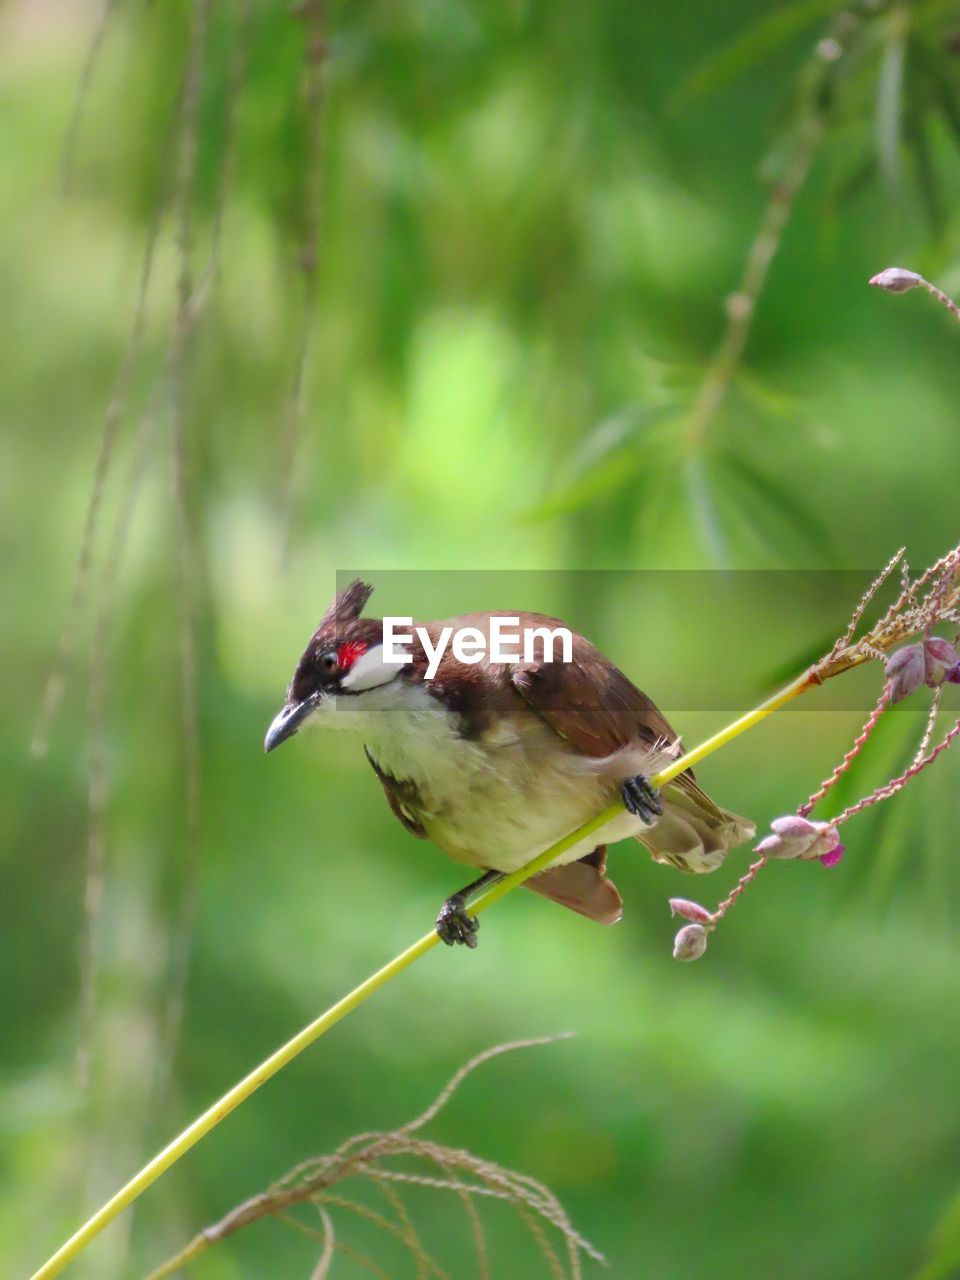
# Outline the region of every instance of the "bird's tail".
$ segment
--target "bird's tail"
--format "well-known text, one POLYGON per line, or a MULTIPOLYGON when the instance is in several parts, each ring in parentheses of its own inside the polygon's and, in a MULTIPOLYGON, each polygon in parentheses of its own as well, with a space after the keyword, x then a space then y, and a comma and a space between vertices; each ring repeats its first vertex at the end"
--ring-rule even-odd
POLYGON ((671 864, 683 870, 699 873, 713 871, 721 864, 729 850, 752 839, 757 829, 752 822, 717 806, 688 772, 666 785, 661 793, 664 813, 654 826, 636 837, 650 850, 655 860, 671 864))

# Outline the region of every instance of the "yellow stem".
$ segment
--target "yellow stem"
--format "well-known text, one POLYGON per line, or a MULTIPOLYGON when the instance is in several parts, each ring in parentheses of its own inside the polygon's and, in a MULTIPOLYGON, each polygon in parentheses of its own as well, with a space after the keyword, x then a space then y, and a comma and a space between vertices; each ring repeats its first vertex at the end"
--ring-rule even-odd
MULTIPOLYGON (((432 930, 377 971, 299 1032, 228 1091, 152 1159, 37 1270, 31 1280, 52 1280, 113 1220, 169 1168, 247 1098, 335 1024, 438 943, 438 934, 432 930)), ((664 768, 650 782, 655 786, 662 786, 712 752, 721 747, 818 681, 807 672, 763 703, 664 768)), ((590 820, 485 892, 471 908, 480 913, 582 840, 611 821, 623 808, 619 803, 590 820)))

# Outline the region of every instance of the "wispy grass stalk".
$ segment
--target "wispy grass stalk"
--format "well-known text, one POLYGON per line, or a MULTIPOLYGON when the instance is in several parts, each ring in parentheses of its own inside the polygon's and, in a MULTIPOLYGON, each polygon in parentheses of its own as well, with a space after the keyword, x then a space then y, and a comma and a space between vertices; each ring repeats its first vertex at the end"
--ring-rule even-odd
MULTIPOLYGON (((358 1215, 407 1248, 418 1265, 418 1276, 450 1280, 449 1274, 423 1244, 401 1195, 415 1188, 454 1194, 460 1200, 474 1234, 474 1250, 480 1278, 490 1280, 485 1235, 477 1206, 494 1200, 513 1207, 556 1280, 582 1280, 581 1254, 605 1265, 604 1256, 575 1229, 559 1200, 544 1183, 462 1149, 449 1147, 422 1136, 422 1131, 446 1106, 473 1071, 492 1059, 514 1050, 553 1044, 568 1037, 570 1033, 500 1044, 479 1054, 460 1068, 424 1113, 395 1130, 360 1134, 346 1140, 332 1153, 303 1161, 263 1192, 249 1198, 195 1236, 189 1243, 149 1274, 148 1280, 165 1280, 239 1230, 271 1216, 302 1228, 302 1221, 291 1216, 292 1209, 313 1204, 321 1215, 326 1265, 343 1242, 336 1239, 328 1209, 358 1215), (396 1215, 396 1222, 366 1204, 344 1196, 341 1185, 365 1180, 382 1194, 396 1215), (547 1229, 557 1232, 566 1248, 566 1264, 560 1259, 547 1229)), ((326 1274, 319 1264, 314 1276, 326 1274)))

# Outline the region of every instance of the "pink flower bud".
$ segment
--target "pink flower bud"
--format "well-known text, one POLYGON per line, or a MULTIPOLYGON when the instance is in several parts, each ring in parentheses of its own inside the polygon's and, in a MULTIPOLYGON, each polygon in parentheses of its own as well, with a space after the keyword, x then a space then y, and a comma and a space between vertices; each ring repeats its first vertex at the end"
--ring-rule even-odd
POLYGON ((960 661, 956 666, 945 674, 945 681, 957 684, 960 684, 960 661))
POLYGON ((688 920, 707 924, 712 921, 711 913, 701 905, 692 901, 681 898, 670 898, 669 903, 672 915, 677 915, 688 920))
POLYGON ((819 829, 816 838, 808 851, 804 856, 809 859, 828 860, 824 865, 834 865, 842 855, 843 849, 837 827, 829 823, 817 823, 819 829), (835 858, 833 855, 839 847, 840 853, 835 858))
MULTIPOLYGON (((767 837, 756 846, 755 851, 765 856, 785 859, 798 858, 809 860, 830 856, 839 844, 839 834, 836 827, 826 822, 812 821, 798 815, 785 815, 774 820, 770 823, 773 834, 767 837)), ((840 859, 836 858, 829 865, 840 859)))
POLYGON ((831 867, 837 864, 841 859, 845 851, 845 846, 839 842, 836 846, 827 852, 820 854, 818 859, 824 867, 831 867))
POLYGON ((925 679, 926 662, 923 644, 918 642, 901 648, 893 653, 886 661, 885 672, 891 683, 891 703, 898 702, 916 690, 925 679))
POLYGON ((901 293, 912 289, 923 283, 922 277, 916 273, 902 268, 892 267, 880 272, 869 280, 869 284, 892 293, 901 293))
POLYGON ((708 938, 708 932, 701 923, 691 923, 680 929, 676 935, 674 944, 673 957, 679 961, 692 961, 700 958, 706 950, 708 938))
POLYGON ((818 833, 818 826, 797 814, 776 818, 770 823, 773 834, 767 837, 756 846, 756 851, 767 857, 790 859, 803 856, 813 843, 818 833))
POLYGON ((925 683, 933 688, 939 686, 960 662, 956 649, 947 641, 939 637, 930 637, 924 643, 925 670, 925 683))
POLYGON ((797 814, 791 814, 774 819, 770 825, 772 830, 778 835, 787 839, 798 840, 811 839, 817 835, 821 824, 817 824, 797 814))
POLYGON ((770 835, 758 843, 754 848, 754 852, 762 854, 764 857, 787 858, 796 856, 783 838, 775 835, 770 835))

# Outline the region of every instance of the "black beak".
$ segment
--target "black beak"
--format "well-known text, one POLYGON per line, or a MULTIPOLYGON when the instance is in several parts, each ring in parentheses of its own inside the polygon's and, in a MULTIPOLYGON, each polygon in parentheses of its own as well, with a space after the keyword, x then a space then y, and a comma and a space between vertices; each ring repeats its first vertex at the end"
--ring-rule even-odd
POLYGON ((298 703, 285 705, 270 724, 264 742, 264 750, 268 753, 287 739, 295 734, 302 723, 316 707, 319 701, 316 694, 298 703))

